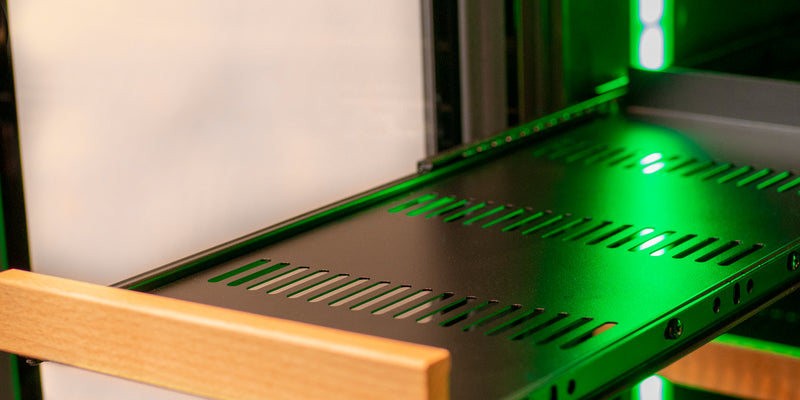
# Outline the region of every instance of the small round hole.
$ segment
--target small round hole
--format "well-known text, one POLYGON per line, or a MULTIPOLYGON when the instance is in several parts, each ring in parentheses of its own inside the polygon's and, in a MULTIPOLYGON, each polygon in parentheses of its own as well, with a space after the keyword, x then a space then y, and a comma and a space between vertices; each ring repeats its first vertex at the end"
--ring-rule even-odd
POLYGON ((571 379, 568 383, 567 391, 570 395, 574 393, 576 388, 576 383, 574 379, 572 381, 571 379))
POLYGON ((713 308, 713 312, 715 313, 719 313, 721 305, 721 301, 719 297, 717 297, 714 299, 713 308))
POLYGON ((749 279, 746 287, 747 293, 752 293, 754 287, 754 283, 752 279, 749 279))
POLYGON ((739 304, 741 299, 741 290, 740 285, 737 281, 734 286, 733 303, 735 304, 739 304))

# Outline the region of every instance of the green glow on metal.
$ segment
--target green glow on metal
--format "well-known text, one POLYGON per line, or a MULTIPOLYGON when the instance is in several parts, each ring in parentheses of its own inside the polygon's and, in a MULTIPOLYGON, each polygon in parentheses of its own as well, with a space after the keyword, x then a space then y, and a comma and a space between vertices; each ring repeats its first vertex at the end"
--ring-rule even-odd
POLYGON ((638 68, 652 70, 658 70, 668 67, 672 60, 673 46, 673 0, 631 0, 631 65, 638 68))
POLYGON ((656 237, 651 239, 650 239, 642 244, 638 247, 638 250, 644 250, 653 246, 661 242, 666 239, 666 235, 660 235, 656 237))
POLYGON ((655 375, 646 379, 639 384, 637 392, 639 400, 665 400, 664 393, 664 379, 659 376, 655 375))
POLYGON ((663 157, 661 153, 653 153, 646 156, 639 161, 640 165, 648 165, 660 160, 663 157))
POLYGON ((660 249, 650 254, 651 256, 655 256, 656 257, 664 255, 666 253, 666 249, 660 249))
POLYGON ((800 358, 800 348, 793 346, 746 337, 730 334, 724 334, 713 340, 715 343, 751 349, 789 357, 800 358))
POLYGON ((642 23, 647 24, 655 24, 660 22, 664 14, 664 4, 663 0, 639 0, 639 18, 642 23))
POLYGON ((659 26, 650 26, 646 28, 640 36, 638 54, 639 54, 639 63, 643 68, 653 70, 658 70, 663 68, 665 63, 664 54, 664 41, 665 41, 663 29, 659 26))
POLYGON ((651 174, 656 172, 664 168, 665 166, 666 165, 662 162, 656 162, 658 163, 651 164, 644 168, 642 172, 645 174, 651 174))
POLYGON ((629 82, 629 76, 622 76, 615 79, 597 86, 595 88, 595 93, 599 95, 600 94, 606 93, 619 88, 626 86, 629 82))

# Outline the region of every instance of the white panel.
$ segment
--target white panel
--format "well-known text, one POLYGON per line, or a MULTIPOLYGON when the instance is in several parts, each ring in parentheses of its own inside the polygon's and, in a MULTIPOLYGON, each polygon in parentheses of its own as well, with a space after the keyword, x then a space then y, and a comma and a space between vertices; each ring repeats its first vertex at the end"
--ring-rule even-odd
POLYGON ((92 399, 139 400, 145 399, 152 400, 195 400, 204 398, 124 379, 87 371, 73 367, 52 363, 46 363, 41 365, 41 371, 46 383, 43 388, 43 397, 48 400, 87 400, 92 399))
MULTIPOLYGON (((32 262, 37 272, 103 284, 109 284, 412 172, 424 149, 420 10, 418 1, 378 1, 154 0, 9 0, 10 18, 32 262)), ((102 375, 64 375, 59 367, 42 369, 48 400, 64 385, 105 387, 102 375)))

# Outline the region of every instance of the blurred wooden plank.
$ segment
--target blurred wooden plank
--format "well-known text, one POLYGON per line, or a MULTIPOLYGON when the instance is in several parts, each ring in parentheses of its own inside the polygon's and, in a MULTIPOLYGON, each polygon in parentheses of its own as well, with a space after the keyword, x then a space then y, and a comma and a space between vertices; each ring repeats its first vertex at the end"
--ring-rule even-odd
POLYGON ((677 384, 694 387, 731 396, 753 399, 776 400, 800 400, 800 348, 729 335, 724 335, 718 339, 707 344, 659 372, 658 374, 677 384))
POLYGON ((368 399, 391 398, 416 399, 446 399, 449 394, 449 354, 447 350, 235 311, 147 294, 95 285, 16 270, 0 272, 0 349, 38 359, 50 360, 213 398, 258 399, 368 399))

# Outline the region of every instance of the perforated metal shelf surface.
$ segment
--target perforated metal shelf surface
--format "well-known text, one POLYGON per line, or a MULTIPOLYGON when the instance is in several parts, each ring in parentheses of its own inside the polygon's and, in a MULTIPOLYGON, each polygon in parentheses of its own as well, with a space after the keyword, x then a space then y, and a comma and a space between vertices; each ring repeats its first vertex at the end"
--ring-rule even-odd
POLYGON ((611 113, 487 161, 460 168, 428 182, 419 175, 401 184, 408 188, 366 207, 151 290, 155 294, 450 349, 453 363, 451 389, 453 398, 578 398, 599 395, 690 348, 792 286, 799 277, 786 262, 800 235, 800 165, 785 149, 800 149, 800 135, 786 135, 786 128, 729 126, 727 122, 638 113, 611 113))

